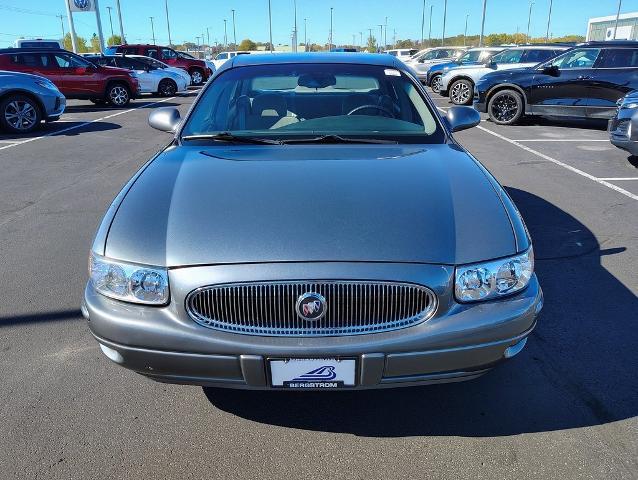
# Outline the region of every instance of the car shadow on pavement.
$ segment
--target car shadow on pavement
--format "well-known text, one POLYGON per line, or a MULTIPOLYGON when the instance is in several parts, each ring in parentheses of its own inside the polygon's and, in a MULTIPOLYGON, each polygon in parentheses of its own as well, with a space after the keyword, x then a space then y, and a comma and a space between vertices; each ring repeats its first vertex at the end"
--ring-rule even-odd
POLYGON ((93 122, 89 121, 67 121, 65 122, 44 124, 40 129, 28 134, 12 134, 0 135, 0 140, 14 140, 18 143, 31 138, 36 138, 44 136, 74 136, 89 132, 99 132, 120 129, 121 125, 111 122, 97 121, 93 122))
POLYGON ((214 389, 203 390, 214 407, 243 418, 264 423, 308 430, 349 433, 361 436, 390 437, 433 435, 477 437, 514 435, 529 432, 541 432, 598 425, 638 416, 638 298, 601 265, 601 256, 623 254, 625 247, 602 249, 592 232, 575 218, 539 197, 524 191, 510 188, 509 192, 525 218, 534 241, 536 257, 536 270, 545 294, 545 306, 536 329, 522 353, 481 378, 469 382, 387 390, 340 392, 268 392, 214 389))
MULTIPOLYGON (((133 101, 126 107, 118 108, 101 105, 94 105, 90 103, 86 104, 68 106, 64 109, 66 114, 73 113, 105 112, 108 116, 108 112, 115 113, 135 108, 143 109, 165 107, 179 107, 180 104, 168 101, 159 103, 157 102, 163 98, 161 97, 149 97, 145 98, 140 98, 133 101)), ((64 114, 61 118, 64 119, 64 114)))
POLYGON ((81 320, 83 319, 82 312, 78 309, 70 309, 66 310, 52 311, 40 313, 25 314, 5 316, 0 316, 0 328, 9 326, 58 321, 81 320))

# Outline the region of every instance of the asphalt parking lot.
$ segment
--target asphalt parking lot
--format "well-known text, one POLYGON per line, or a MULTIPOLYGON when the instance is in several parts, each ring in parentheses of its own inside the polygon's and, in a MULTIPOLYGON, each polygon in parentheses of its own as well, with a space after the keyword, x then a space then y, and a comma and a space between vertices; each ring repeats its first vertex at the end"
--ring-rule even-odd
MULTIPOLYGON (((488 121, 455 137, 488 167, 514 198, 534 239, 537 272, 546 297, 545 309, 526 349, 519 356, 478 380, 466 383, 360 393, 307 393, 204 392, 201 388, 158 384, 116 366, 102 355, 79 311, 86 275, 87 254, 96 227, 110 201, 136 169, 171 138, 146 126, 146 117, 156 103, 178 106, 185 113, 194 96, 137 100, 123 110, 97 108, 88 102, 70 101, 64 119, 26 138, 0 134, 0 378, 0 478, 99 478, 385 478, 579 478, 638 479, 638 164, 608 142, 603 124, 527 121, 525 125, 501 128, 488 121)), ((436 99, 440 108, 450 107, 445 99, 436 99)))

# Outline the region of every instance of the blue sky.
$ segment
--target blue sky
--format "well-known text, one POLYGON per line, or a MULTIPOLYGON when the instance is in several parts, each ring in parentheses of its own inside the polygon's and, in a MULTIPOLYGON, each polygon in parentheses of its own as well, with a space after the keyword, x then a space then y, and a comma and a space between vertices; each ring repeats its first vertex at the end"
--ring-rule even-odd
MULTIPOLYGON (((352 43, 353 33, 358 43, 362 31, 365 40, 369 27, 377 37, 380 25, 388 15, 388 40, 390 44, 394 29, 398 38, 420 38, 422 0, 345 0, 337 1, 297 0, 299 39, 304 39, 303 19, 307 18, 308 41, 327 43, 330 19, 329 7, 334 6, 334 39, 337 44, 352 43)), ((211 42, 224 42, 224 18, 228 19, 228 40, 232 42, 231 9, 236 9, 237 39, 249 38, 259 41, 268 41, 267 0, 169 0, 173 43, 192 42, 209 27, 211 42)), ((64 0, 40 0, 22 1, 0 0, 0 46, 7 46, 20 36, 57 38, 61 36, 60 20, 54 16, 65 12, 64 0)), ((551 32, 555 37, 571 33, 586 34, 587 18, 616 14, 617 0, 553 0, 553 7, 551 32)), ((125 33, 129 42, 148 42, 151 38, 150 15, 154 16, 157 43, 168 43, 164 5, 164 0, 121 0, 125 33)), ((529 5, 528 0, 487 0, 486 33, 526 31, 529 5)), ((468 34, 480 32, 482 0, 448 0, 446 35, 463 34, 466 15, 470 15, 468 21, 468 34)), ((273 40, 274 44, 289 43, 293 22, 293 0, 272 0, 273 14, 273 40)), ((531 27, 531 36, 541 36, 545 34, 549 0, 534 0, 531 27)), ((427 0, 425 36, 428 36, 429 8, 433 4, 432 37, 441 37, 444 0, 427 0)), ((94 14, 75 14, 77 35, 90 37, 96 30, 94 14)), ((99 0, 105 37, 111 35, 107 7, 115 7, 115 0, 99 0)), ((638 0, 623 0, 622 13, 638 11, 638 0)), ((115 33, 119 29, 114 9, 113 20, 115 33)))

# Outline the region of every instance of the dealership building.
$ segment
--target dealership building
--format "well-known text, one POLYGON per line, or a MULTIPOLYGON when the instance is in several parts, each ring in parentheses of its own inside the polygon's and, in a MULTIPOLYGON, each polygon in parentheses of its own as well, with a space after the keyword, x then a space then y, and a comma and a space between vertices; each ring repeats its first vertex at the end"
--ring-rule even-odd
MULTIPOLYGON (((614 30, 616 22, 616 15, 594 18, 589 19, 586 41, 592 41, 614 40, 614 30)), ((618 26, 616 34, 616 39, 621 40, 638 40, 638 12, 620 14, 618 22, 618 26)))

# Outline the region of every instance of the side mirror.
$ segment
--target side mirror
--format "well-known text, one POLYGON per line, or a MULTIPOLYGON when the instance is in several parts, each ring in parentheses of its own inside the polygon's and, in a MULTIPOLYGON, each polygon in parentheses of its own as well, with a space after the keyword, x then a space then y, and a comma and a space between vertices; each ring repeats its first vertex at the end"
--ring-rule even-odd
POLYGON ((496 61, 495 63, 494 60, 491 59, 487 61, 485 65, 487 65, 485 66, 492 69, 496 69, 497 67, 496 61))
POLYGON ((151 127, 164 132, 174 133, 181 122, 181 116, 179 110, 174 107, 163 107, 159 108, 153 109, 149 115, 148 122, 151 127))
POLYGON ((466 106, 452 106, 448 111, 445 117, 444 117, 451 132, 456 132, 474 127, 480 124, 481 118, 479 112, 472 107, 466 106))
POLYGON ((551 65, 547 66, 542 69, 541 73, 547 75, 557 77, 560 75, 560 71, 557 65, 551 65))

